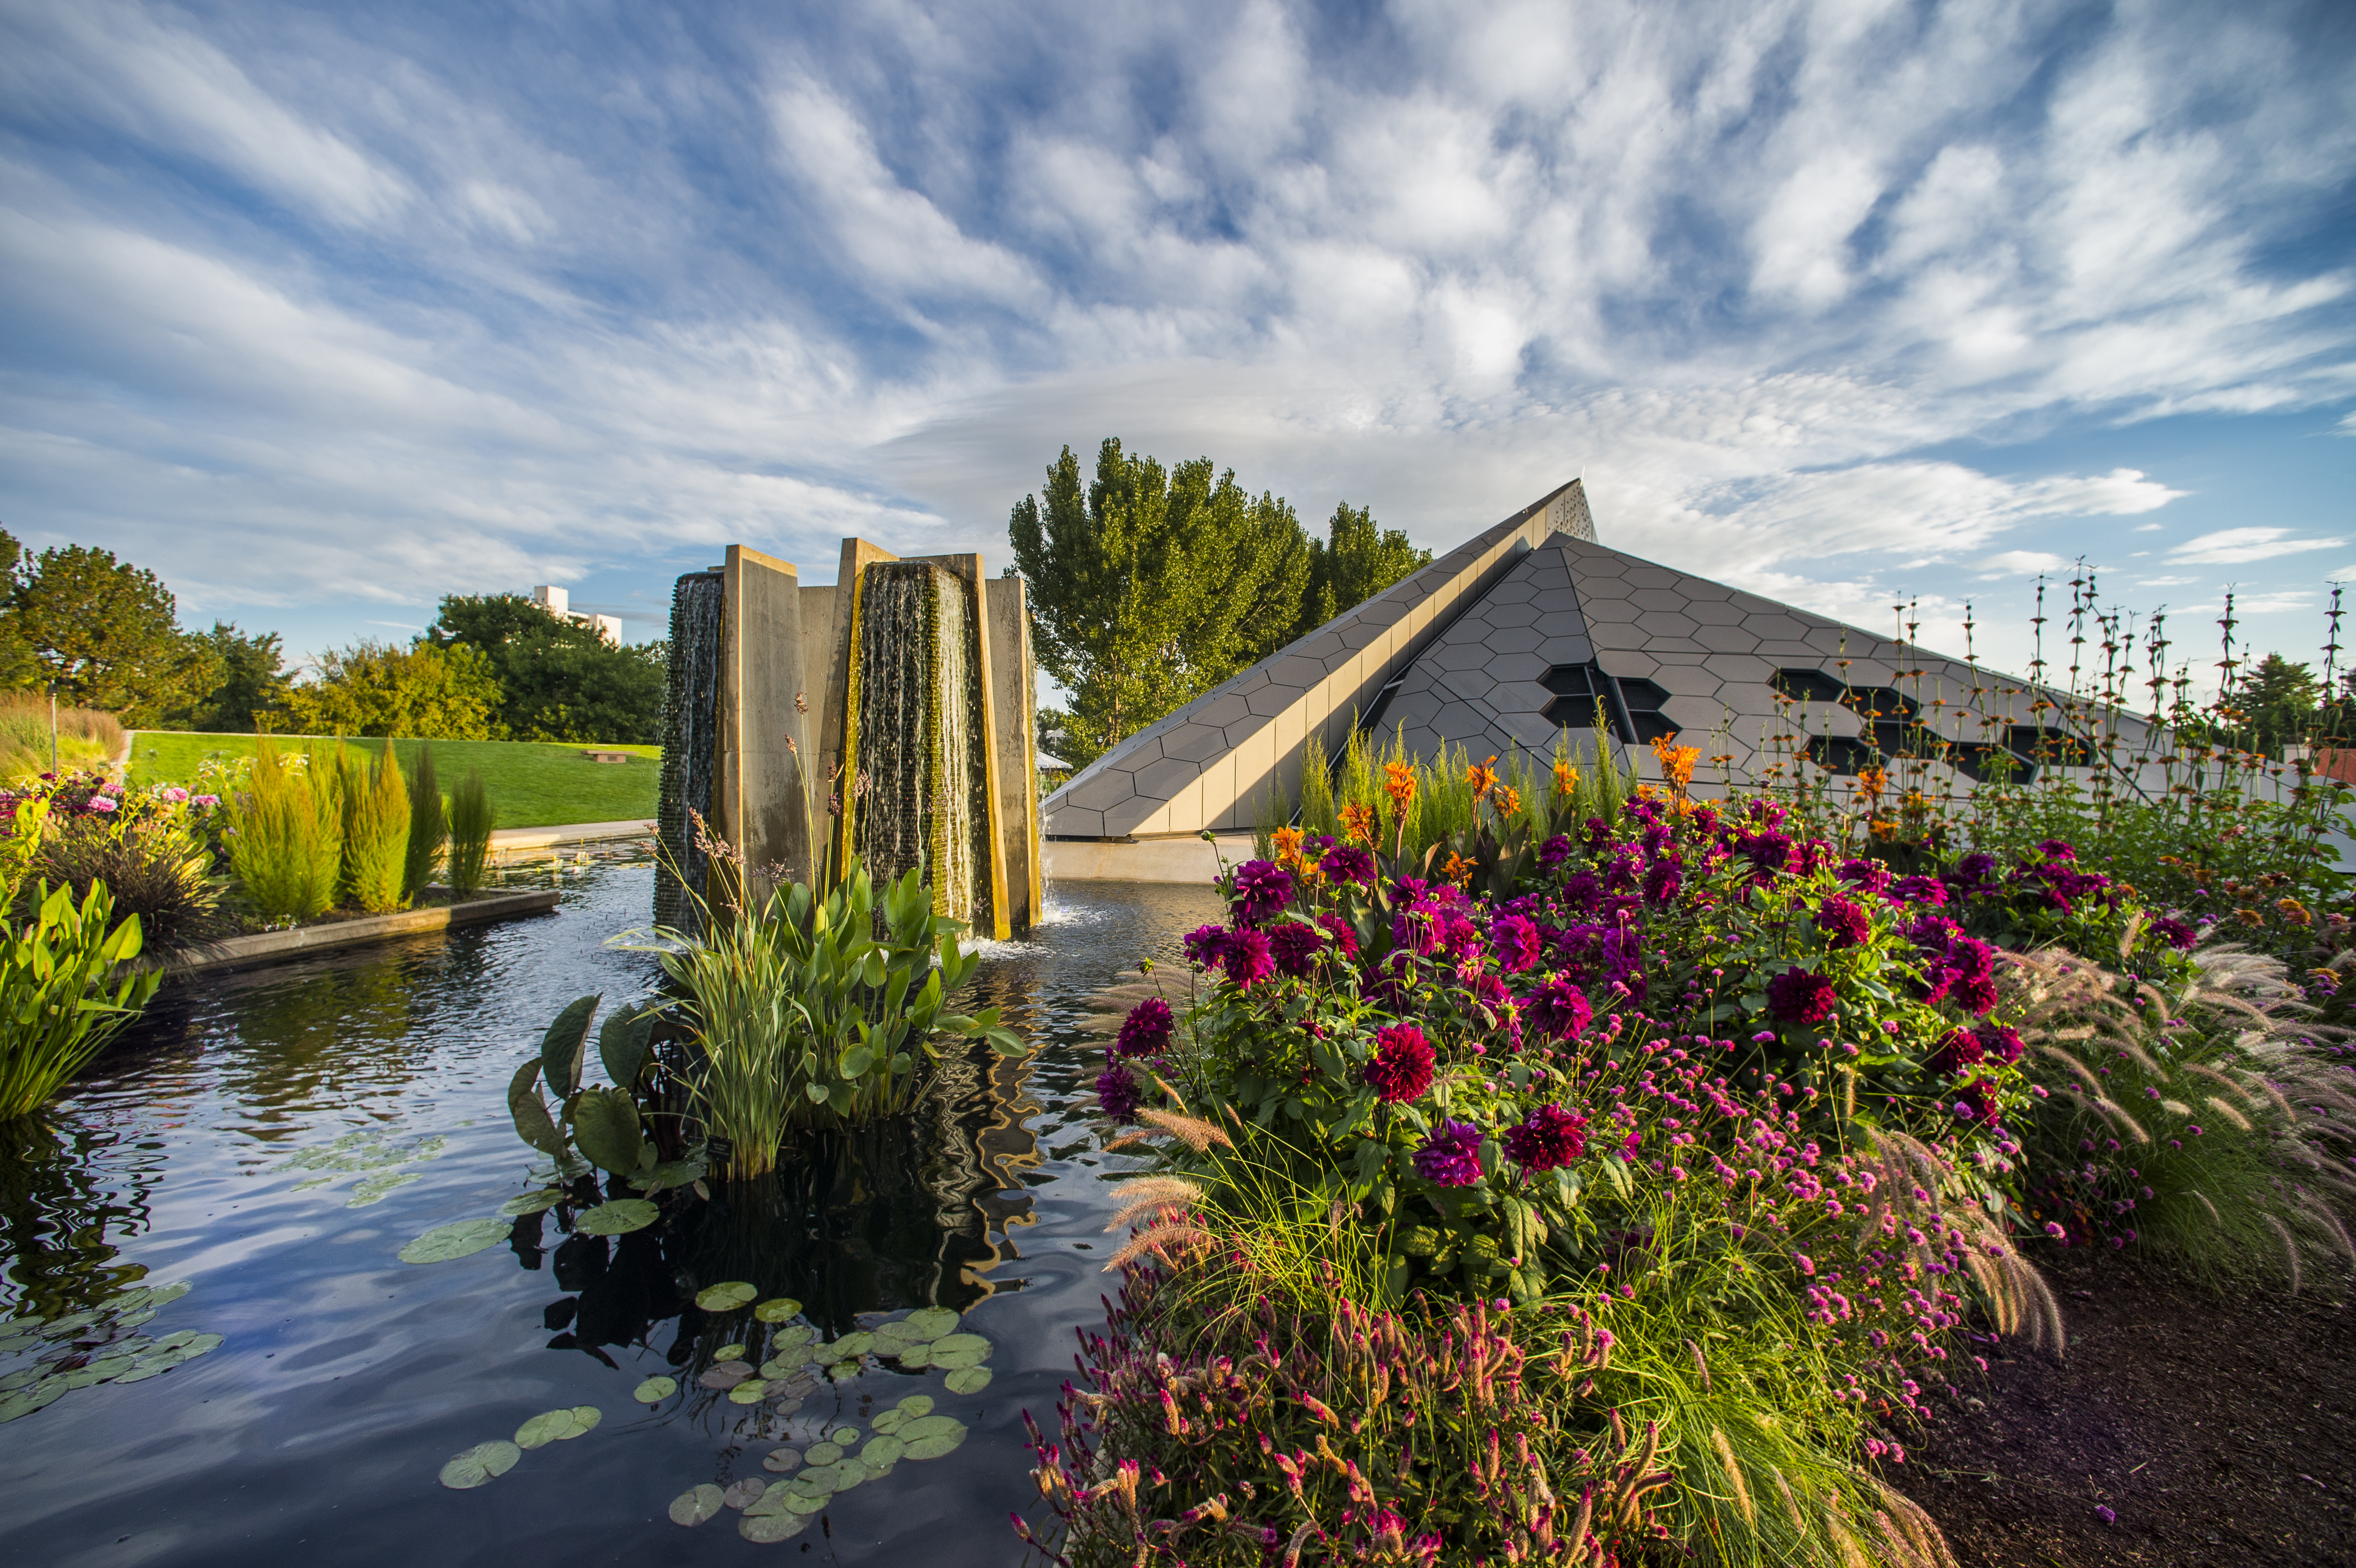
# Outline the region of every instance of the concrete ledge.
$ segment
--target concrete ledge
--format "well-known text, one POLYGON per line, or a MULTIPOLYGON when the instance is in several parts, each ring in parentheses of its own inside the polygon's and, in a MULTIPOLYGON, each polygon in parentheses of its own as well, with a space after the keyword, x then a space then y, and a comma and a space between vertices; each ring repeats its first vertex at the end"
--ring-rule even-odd
POLYGON ((1250 834, 1221 835, 1215 843, 1205 843, 1198 835, 1131 841, 1045 841, 1042 845, 1044 869, 1048 882, 1116 881, 1209 885, 1218 867, 1214 850, 1230 865, 1254 857, 1254 839, 1250 834))
POLYGON ((494 831, 487 857, 496 861, 565 845, 637 838, 652 838, 656 825, 650 821, 630 820, 615 822, 553 825, 494 831))
POLYGON ((407 910, 309 927, 231 938, 165 955, 143 955, 138 961, 142 968, 159 969, 168 976, 280 961, 327 950, 444 929, 451 927, 501 920, 553 910, 561 895, 552 888, 500 894, 456 904, 407 910))

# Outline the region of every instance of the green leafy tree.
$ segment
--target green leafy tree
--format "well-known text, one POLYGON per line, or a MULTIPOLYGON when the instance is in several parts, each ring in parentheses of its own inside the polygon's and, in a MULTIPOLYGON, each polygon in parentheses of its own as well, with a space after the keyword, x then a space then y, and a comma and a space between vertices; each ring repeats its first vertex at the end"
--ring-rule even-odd
POLYGON ((2304 741, 2322 713, 2323 689, 2307 664, 2293 662, 2274 652, 2264 657, 2212 707, 2211 738, 2244 748, 2277 756, 2283 745, 2304 741))
POLYGON ((1078 462, 1068 446, 1048 468, 1044 490, 1015 503, 1009 522, 1016 564, 1031 584, 1041 665, 1072 694, 1072 709, 1056 718, 1065 759, 1077 767, 1290 640, 1309 584, 1312 551, 1291 507, 1270 493, 1253 498, 1205 456, 1167 470, 1151 457, 1126 455, 1117 438, 1100 446, 1094 479, 1083 487, 1078 462))
POLYGON ((111 551, 76 545, 53 548, 30 556, 8 538, 4 548, 15 559, 6 596, 7 640, 29 667, 30 684, 55 682, 60 701, 115 714, 129 727, 152 727, 175 706, 185 706, 210 689, 217 665, 209 648, 179 632, 174 596, 155 574, 117 560, 111 551))
POLYGON ((249 733, 271 721, 282 706, 289 683, 280 636, 273 632, 245 634, 235 624, 216 621, 209 632, 183 634, 204 651, 213 671, 209 689, 199 699, 175 708, 163 716, 164 727, 218 733, 249 733))
POLYGON ((1367 508, 1354 508, 1345 501, 1339 503, 1329 522, 1327 541, 1311 543, 1310 586, 1293 636, 1303 636, 1356 605, 1387 589, 1432 560, 1431 551, 1414 548, 1404 532, 1379 530, 1367 508))
POLYGON ((487 658, 503 693, 499 721, 518 738, 580 743, 657 743, 669 646, 661 642, 616 646, 587 625, 558 618, 528 596, 511 595, 445 596, 424 640, 434 647, 469 647, 487 658))
POLYGON ((464 645, 439 647, 422 641, 406 648, 362 640, 348 650, 325 651, 316 661, 316 679, 289 689, 284 707, 288 723, 299 734, 477 740, 508 738, 499 717, 503 696, 489 661, 478 650, 464 645))

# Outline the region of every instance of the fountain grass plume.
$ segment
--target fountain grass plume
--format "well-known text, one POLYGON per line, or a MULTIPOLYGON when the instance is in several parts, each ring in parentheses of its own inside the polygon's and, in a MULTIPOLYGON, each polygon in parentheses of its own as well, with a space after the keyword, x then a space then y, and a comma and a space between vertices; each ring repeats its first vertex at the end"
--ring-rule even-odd
POLYGON ((340 757, 343 842, 340 879, 346 900, 370 913, 387 913, 407 905, 404 884, 412 812, 407 786, 389 736, 373 760, 362 754, 345 752, 340 757))
POLYGON ((449 821, 445 803, 441 793, 430 742, 420 746, 408 782, 412 815, 402 873, 403 897, 412 901, 430 883, 450 837, 449 821))
POLYGON ((333 904, 338 886, 342 854, 342 812, 336 767, 315 749, 299 758, 281 756, 272 735, 258 736, 254 764, 232 812, 232 831, 228 842, 232 870, 258 911, 268 920, 313 920, 333 904))
POLYGON ((451 889, 460 897, 471 896, 482 886, 491 838, 496 825, 496 811, 479 771, 470 768, 450 798, 447 872, 451 889))

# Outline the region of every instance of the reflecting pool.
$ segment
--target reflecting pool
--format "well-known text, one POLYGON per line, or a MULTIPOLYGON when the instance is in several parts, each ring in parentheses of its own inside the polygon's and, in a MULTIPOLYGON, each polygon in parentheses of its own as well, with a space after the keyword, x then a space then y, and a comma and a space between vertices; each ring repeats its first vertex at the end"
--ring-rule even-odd
POLYGON ((1209 888, 1093 884, 1055 890, 1037 940, 991 946, 975 988, 1039 1048, 1019 1062, 960 1052, 909 1124, 832 1139, 757 1185, 722 1188, 678 1223, 616 1238, 565 1233, 573 1208, 504 1218, 497 1244, 447 1262, 403 1264, 399 1249, 435 1227, 487 1217, 540 1184, 505 1112, 507 1081, 564 1002, 601 991, 611 1007, 655 988, 653 960, 603 945, 648 908, 651 866, 620 857, 513 879, 554 881, 565 897, 552 916, 176 985, 39 1122, 0 1131, 0 1317, 44 1320, 48 1337, 15 1330, 0 1368, 20 1389, 65 1370, 112 1371, 0 1426, 0 1555, 23 1563, 651 1563, 810 1553, 850 1563, 1016 1563, 1023 1555, 1005 1516, 1030 1498, 1021 1412, 1048 1419, 1074 1352, 1073 1327, 1099 1320, 1107 1183, 1131 1162, 1097 1152, 1088 1096, 1097 1056, 1075 1027, 1084 999, 1143 954, 1174 961, 1180 934, 1219 913, 1209 888), (781 1385, 766 1402, 734 1399, 725 1365, 750 1316, 699 1309, 697 1290, 734 1279, 800 1303, 791 1321, 755 1326, 749 1355, 833 1342, 931 1306, 962 1313, 955 1331, 988 1341, 986 1386, 953 1394, 941 1367, 869 1359, 844 1382, 775 1361, 781 1385), (911 1395, 967 1431, 952 1452, 883 1464, 776 1545, 742 1539, 735 1512, 682 1530, 666 1509, 697 1485, 777 1480, 776 1450, 871 1444, 911 1395), (594 1407, 593 1428, 533 1449, 478 1488, 449 1490, 437 1478, 451 1457, 567 1407, 594 1407), (632 1397, 652 1377, 680 1385, 653 1405, 632 1397))

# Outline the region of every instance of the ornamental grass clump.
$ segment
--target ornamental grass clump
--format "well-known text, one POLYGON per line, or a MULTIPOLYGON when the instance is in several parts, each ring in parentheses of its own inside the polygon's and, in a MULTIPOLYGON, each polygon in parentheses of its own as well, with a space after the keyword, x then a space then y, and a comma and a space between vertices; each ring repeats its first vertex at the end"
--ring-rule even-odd
POLYGON ((454 893, 462 897, 470 897, 482 886, 496 816, 494 806, 478 770, 470 768, 450 797, 446 863, 448 878, 454 893))
POLYGON ((412 810, 402 773, 389 737, 374 759, 348 752, 341 757, 342 846, 340 880, 345 901, 370 913, 387 913, 407 906, 404 886, 412 810))
POLYGON ((314 919, 333 905, 339 883, 343 837, 342 805, 337 768, 315 750, 300 757, 281 757, 273 736, 258 736, 254 766, 230 811, 231 824, 226 835, 232 871, 255 909, 266 919, 289 922, 314 919))
POLYGON ((416 759, 407 782, 411 817, 402 873, 403 898, 412 902, 429 885, 451 836, 446 806, 440 790, 430 743, 419 746, 416 759))

